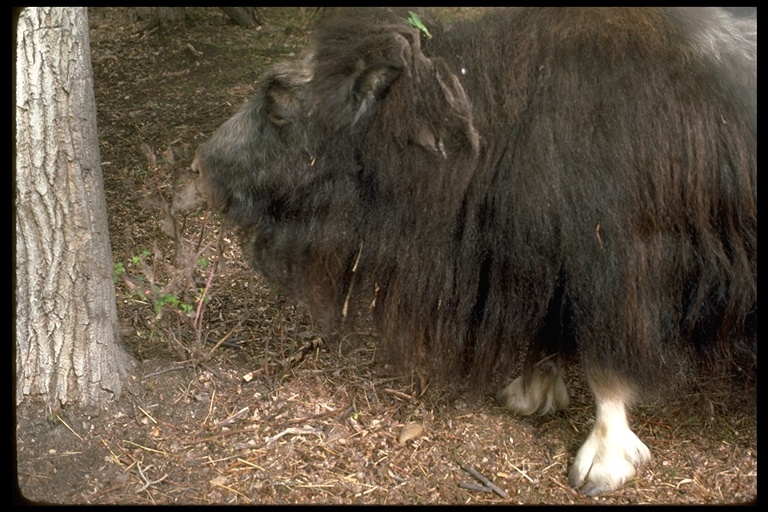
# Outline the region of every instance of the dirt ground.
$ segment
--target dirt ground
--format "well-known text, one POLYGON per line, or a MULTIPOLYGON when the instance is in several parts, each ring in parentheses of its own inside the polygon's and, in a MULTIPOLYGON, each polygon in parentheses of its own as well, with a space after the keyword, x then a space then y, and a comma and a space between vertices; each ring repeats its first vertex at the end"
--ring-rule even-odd
POLYGON ((206 210, 178 210, 194 150, 249 97, 262 67, 300 53, 317 9, 259 9, 260 29, 241 29, 217 8, 187 8, 188 19, 163 28, 148 28, 148 19, 137 8, 89 8, 90 30, 103 170, 107 197, 122 338, 138 362, 122 399, 104 404, 100 411, 83 411, 74 406, 53 413, 32 400, 16 410, 18 491, 26 501, 65 504, 714 504, 755 502, 757 494, 757 445, 755 396, 727 394, 717 382, 709 382, 666 404, 644 404, 631 412, 632 428, 649 447, 654 457, 623 489, 595 498, 584 497, 568 485, 566 470, 593 423, 594 405, 574 368, 567 374, 572 406, 567 411, 544 417, 516 418, 494 404, 493 398, 448 400, 395 376, 377 360, 375 333, 363 327, 335 347, 324 343, 300 304, 271 287, 245 265, 235 238, 206 210), (498 486, 496 493, 463 468, 470 466, 498 486))

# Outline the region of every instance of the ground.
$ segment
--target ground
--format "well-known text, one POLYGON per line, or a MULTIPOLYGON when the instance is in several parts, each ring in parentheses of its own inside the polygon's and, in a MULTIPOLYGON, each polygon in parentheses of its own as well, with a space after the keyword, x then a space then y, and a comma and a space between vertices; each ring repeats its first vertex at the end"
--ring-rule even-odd
POLYGON ((492 397, 461 396, 451 401, 394 376, 386 365, 377 362, 375 333, 364 327, 339 345, 328 346, 300 304, 272 288, 245 264, 234 236, 204 209, 183 210, 193 151, 249 97, 262 67, 300 53, 317 9, 259 9, 260 29, 241 29, 218 8, 187 8, 187 19, 154 29, 145 10, 112 7, 88 9, 102 162, 107 197, 122 338, 138 363, 121 398, 89 412, 73 407, 50 412, 33 399, 17 408, 18 492, 28 501, 71 504, 638 504, 743 503, 757 499, 756 411, 752 397, 728 395, 717 382, 706 383, 665 404, 644 404, 632 410, 631 425, 654 456, 623 489, 595 498, 585 497, 569 486, 565 470, 590 430, 595 407, 574 367, 567 373, 572 406, 566 411, 544 417, 516 418, 496 405, 492 397), (482 485, 466 469, 470 466, 498 486, 497 493, 482 485))

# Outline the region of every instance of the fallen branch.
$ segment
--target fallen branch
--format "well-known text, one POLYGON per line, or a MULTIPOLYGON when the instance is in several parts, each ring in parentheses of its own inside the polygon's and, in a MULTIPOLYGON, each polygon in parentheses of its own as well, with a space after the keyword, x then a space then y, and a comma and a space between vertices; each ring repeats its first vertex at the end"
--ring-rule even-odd
POLYGON ((488 488, 503 498, 507 498, 507 493, 505 491, 494 484, 484 476, 470 466, 465 464, 462 462, 457 460, 457 462, 462 469, 484 484, 488 488))
POLYGON ((314 434, 319 435, 323 433, 323 429, 318 427, 311 427, 301 428, 291 427, 281 432, 273 437, 268 439, 266 443, 267 446, 271 444, 282 437, 289 434, 299 435, 310 434, 314 434))
POLYGON ((417 400, 417 398, 413 396, 393 389, 387 388, 385 388, 384 391, 385 393, 393 395, 399 398, 411 401, 413 401, 417 400))
POLYGON ((494 493, 492 489, 483 485, 479 485, 468 482, 460 482, 458 487, 474 491, 490 493, 494 493))

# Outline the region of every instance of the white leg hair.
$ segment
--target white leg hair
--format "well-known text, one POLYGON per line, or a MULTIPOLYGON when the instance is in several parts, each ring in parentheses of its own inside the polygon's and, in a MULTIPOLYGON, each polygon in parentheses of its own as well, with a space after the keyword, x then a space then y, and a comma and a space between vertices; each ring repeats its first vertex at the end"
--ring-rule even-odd
POLYGON ((517 378, 505 388, 497 393, 496 398, 501 405, 515 413, 521 415, 544 414, 558 410, 565 409, 568 405, 569 399, 562 375, 562 370, 554 360, 545 360, 534 365, 530 370, 530 381, 526 384, 523 376, 517 378))
POLYGON ((649 449, 630 429, 627 421, 626 408, 633 395, 627 386, 612 380, 610 385, 596 385, 592 382, 591 387, 596 399, 596 420, 589 436, 579 450, 569 472, 569 479, 572 486, 578 488, 585 494, 592 496, 619 488, 636 473, 636 467, 650 460, 651 456, 649 449))

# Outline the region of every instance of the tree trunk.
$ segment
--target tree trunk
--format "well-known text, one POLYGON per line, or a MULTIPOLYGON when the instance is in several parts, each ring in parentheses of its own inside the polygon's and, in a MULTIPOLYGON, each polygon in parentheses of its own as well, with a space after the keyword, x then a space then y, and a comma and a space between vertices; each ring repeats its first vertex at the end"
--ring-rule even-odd
POLYGON ((239 25, 248 28, 253 28, 261 24, 257 11, 255 7, 221 7, 222 10, 234 21, 239 25))
POLYGON ((169 26, 184 22, 189 17, 185 7, 135 7, 136 16, 140 19, 147 18, 148 20, 144 30, 151 30, 156 28, 165 29, 169 26))
POLYGON ((119 344, 113 269, 96 126, 96 116, 86 8, 28 8, 21 12, 17 29, 16 96, 16 383, 16 403, 29 395, 41 395, 50 411, 75 402, 93 407, 114 395, 119 397, 123 381, 133 362, 119 344))

